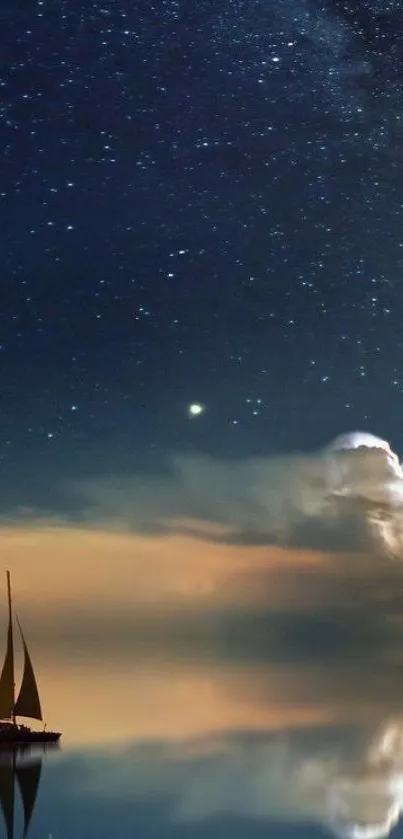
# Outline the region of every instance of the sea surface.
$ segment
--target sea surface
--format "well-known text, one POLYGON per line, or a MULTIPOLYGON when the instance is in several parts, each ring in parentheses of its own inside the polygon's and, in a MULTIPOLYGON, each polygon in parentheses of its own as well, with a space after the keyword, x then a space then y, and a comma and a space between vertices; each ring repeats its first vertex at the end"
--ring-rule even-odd
POLYGON ((256 654, 250 637, 243 649, 241 628, 232 649, 230 640, 206 648, 160 650, 157 643, 111 658, 98 652, 90 661, 65 661, 63 674, 50 666, 43 681, 59 680, 60 716, 55 702, 51 713, 63 731, 60 749, 33 750, 10 760, 5 754, 0 774, 3 807, 10 837, 23 835, 23 784, 28 777, 29 836, 33 839, 167 837, 268 837, 383 836, 397 829, 403 797, 403 666, 395 644, 358 656, 356 644, 323 642, 324 625, 319 622, 303 643, 303 655, 292 649, 302 641, 295 636, 288 637, 288 653, 263 655, 262 627, 256 627, 256 654), (15 781, 14 826, 10 820, 10 778, 12 767, 15 781))
MULTIPOLYGON (((114 574, 98 549, 108 538, 98 538, 90 555, 90 537, 82 532, 80 563, 73 564, 67 544, 65 572, 60 558, 40 574, 25 550, 12 556, 15 608, 22 621, 37 677, 47 728, 62 731, 60 748, 12 754, 0 751, 0 802, 4 816, 0 836, 10 839, 23 836, 25 822, 29 839, 154 839, 230 839, 349 837, 356 839, 403 834, 400 824, 403 792, 403 569, 401 563, 375 557, 300 551, 288 552, 262 546, 240 549, 195 542, 156 539, 142 556, 138 540, 125 551, 115 551, 114 574)), ((38 551, 38 568, 45 537, 36 531, 22 536, 38 551)), ((20 681, 22 657, 16 634, 16 679, 20 681)), ((0 625, 7 629, 6 605, 0 613, 0 625)))

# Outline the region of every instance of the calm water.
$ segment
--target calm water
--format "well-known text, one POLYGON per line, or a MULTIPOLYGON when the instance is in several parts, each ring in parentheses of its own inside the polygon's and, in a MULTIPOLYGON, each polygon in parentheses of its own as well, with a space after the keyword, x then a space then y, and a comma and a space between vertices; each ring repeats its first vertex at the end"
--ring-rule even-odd
MULTIPOLYGON (((377 558, 282 551, 257 546, 246 550, 207 544, 198 553, 191 542, 155 540, 156 556, 140 553, 138 540, 114 555, 119 574, 111 575, 111 558, 102 565, 99 549, 108 539, 100 536, 91 555, 89 536, 82 532, 80 566, 71 564, 70 541, 66 547, 66 570, 62 579, 60 556, 57 568, 38 574, 26 568, 26 548, 12 559, 16 607, 23 619, 38 678, 47 727, 62 730, 61 749, 13 756, 0 753, 0 797, 9 831, 4 837, 20 837, 24 829, 23 802, 31 839, 65 839, 150 837, 237 837, 378 837, 397 832, 403 793, 403 573, 402 565, 377 558), (47 584, 49 593, 45 609, 37 612, 47 584)), ((40 559, 44 537, 34 531, 30 537, 40 559)), ((17 655, 17 677, 21 675, 21 650, 17 655)), ((0 623, 6 627, 5 608, 0 623)))
MULTIPOLYGON (((339 647, 329 641, 328 660, 309 653, 310 638, 302 656, 268 657, 236 654, 236 648, 228 655, 228 642, 223 653, 201 650, 161 653, 155 645, 113 661, 95 656, 91 666, 66 661, 61 688, 71 685, 71 708, 67 693, 61 722, 64 733, 61 750, 18 756, 19 780, 28 777, 28 799, 34 793, 40 760, 41 772, 29 833, 32 839, 75 837, 202 837, 325 836, 332 832, 342 836, 380 836, 396 829, 403 792, 403 669, 397 649, 392 643, 359 658, 347 649, 343 638, 339 647)), ((9 806, 10 760, 3 755, 2 779, 4 807, 9 806)), ((21 798, 17 793, 14 836, 20 836, 23 829, 21 798)))

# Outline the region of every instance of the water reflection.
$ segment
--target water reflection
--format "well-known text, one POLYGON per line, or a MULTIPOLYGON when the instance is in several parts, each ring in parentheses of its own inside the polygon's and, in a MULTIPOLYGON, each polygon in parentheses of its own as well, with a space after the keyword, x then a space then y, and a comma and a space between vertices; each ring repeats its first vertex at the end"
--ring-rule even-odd
POLYGON ((53 746, 35 746, 23 745, 15 746, 7 745, 0 748, 0 803, 5 825, 7 839, 14 839, 16 791, 16 786, 19 790, 23 814, 23 826, 21 836, 26 837, 30 826, 37 798, 42 769, 43 755, 53 746))
MULTIPOLYGON (((363 839, 387 836, 398 822, 403 802, 403 668, 398 639, 359 657, 321 641, 322 654, 309 654, 299 639, 305 656, 267 654, 252 640, 236 646, 242 634, 239 630, 231 645, 228 636, 213 648, 194 643, 192 648, 161 643, 118 656, 113 661, 94 655, 81 664, 65 661, 60 669, 52 665, 47 678, 68 701, 61 709, 66 739, 60 758, 43 780, 44 807, 37 837, 49 834, 84 837, 113 835, 117 814, 123 825, 119 839, 129 839, 140 822, 141 828, 168 839, 180 830, 182 836, 219 837, 236 822, 239 835, 258 839, 260 829, 292 829, 293 836, 309 828, 311 837, 334 834, 341 839, 363 839), (116 695, 125 699, 124 712, 116 714, 116 695), (76 709, 82 707, 82 726, 78 729, 76 709)), ((6 780, 1 800, 10 839, 10 782, 6 780)), ((35 776, 27 769, 13 774, 15 784, 35 776)), ((29 764, 32 756, 20 755, 17 763, 29 764)), ((12 762, 8 756, 5 761, 9 779, 12 762)), ((311 632, 307 641, 315 643, 311 632)))
MULTIPOLYGON (((237 548, 200 540, 154 540, 110 535, 95 539, 96 554, 71 551, 71 541, 66 542, 66 587, 45 573, 28 576, 25 609, 50 722, 63 729, 63 752, 42 779, 31 837, 114 837, 119 819, 119 839, 142 835, 172 839, 178 835, 225 839, 226 835, 256 839, 268 834, 318 837, 333 834, 343 839, 387 836, 398 822, 403 800, 403 565, 387 563, 374 556, 262 548, 237 548), (42 601, 42 575, 51 589, 50 605, 38 615, 37 603, 42 601), (111 582, 111 555, 99 560, 99 546, 122 548, 113 555, 115 573, 111 582), (84 557, 70 571, 72 554, 84 557), (61 592, 56 609, 52 592, 61 592)), ((10 832, 10 793, 2 793, 3 811, 10 832)), ((15 766, 12 797, 22 777, 15 766)))
POLYGON ((337 835, 344 837, 370 837, 387 836, 399 820, 403 799, 403 719, 392 719, 380 725, 377 731, 370 737, 362 754, 358 754, 336 777, 330 779, 327 795, 327 810, 329 823, 337 835))
MULTIPOLYGON (((167 836, 180 829, 182 835, 192 834, 196 828, 202 836, 222 835, 223 825, 245 824, 244 836, 259 835, 258 827, 292 826, 294 833, 309 825, 312 834, 323 829, 337 836, 358 839, 387 836, 398 821, 403 802, 403 719, 387 701, 382 710, 377 702, 372 706, 367 697, 360 717, 359 693, 345 689, 344 704, 342 694, 334 701, 326 698, 326 683, 335 684, 330 668, 304 668, 291 664, 279 673, 267 663, 253 669, 251 690, 243 690, 243 682, 248 681, 248 668, 224 675, 223 671, 204 672, 205 682, 224 692, 223 705, 227 703, 229 718, 214 718, 214 728, 208 733, 184 737, 168 728, 166 736, 140 737, 123 747, 86 750, 85 760, 70 775, 70 796, 79 795, 94 813, 102 801, 106 819, 111 818, 117 802, 134 826, 145 806, 152 802, 152 811, 147 817, 150 826, 167 836), (243 727, 231 727, 231 705, 243 702, 245 711, 243 727), (276 694, 275 702, 269 702, 268 689, 271 683, 276 694), (248 712, 254 724, 247 725, 248 712), (260 684, 262 696, 255 695, 260 684), (259 704, 262 710, 260 717, 256 714, 259 704)), ((190 679, 192 667, 188 662, 181 677, 190 679)), ((182 710, 193 696, 191 692, 183 697, 182 710)), ((161 704, 166 689, 161 681, 161 704)), ((166 667, 163 680, 169 680, 169 671, 166 667)))
MULTIPOLYGON (((30 836, 113 836, 117 817, 121 826, 119 839, 129 839, 136 829, 168 839, 180 832, 183 837, 194 835, 195 829, 201 839, 229 835, 236 824, 239 836, 260 837, 261 829, 302 835, 309 826, 310 836, 336 835, 342 839, 363 839, 387 836, 398 822, 403 803, 403 713, 399 683, 391 664, 381 666, 372 659, 358 663, 342 660, 328 665, 270 662, 232 663, 169 659, 165 653, 164 667, 154 661, 126 661, 127 696, 134 701, 124 709, 129 735, 125 743, 71 744, 51 758, 51 770, 41 775, 44 751, 0 752, 0 800, 8 839, 25 835, 31 823, 30 836), (41 778, 40 808, 32 820, 41 778)), ((83 679, 83 697, 90 690, 83 679)))

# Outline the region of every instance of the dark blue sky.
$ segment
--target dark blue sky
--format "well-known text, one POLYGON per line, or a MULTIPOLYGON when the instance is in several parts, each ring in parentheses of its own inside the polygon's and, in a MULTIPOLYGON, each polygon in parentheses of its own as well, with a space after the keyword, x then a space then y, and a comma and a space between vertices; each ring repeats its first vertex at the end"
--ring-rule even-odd
POLYGON ((364 0, 360 3, 272 2, 268 0, 189 3, 184 0, 91 2, 47 0, 6 5, 1 9, 0 166, 2 293, 0 302, 1 458, 10 493, 25 495, 23 476, 43 474, 49 487, 62 475, 158 466, 166 450, 191 448, 225 456, 319 447, 338 432, 357 427, 370 428, 403 450, 400 421, 403 398, 401 319, 403 311, 403 148, 402 3, 364 0), (185 407, 194 400, 208 407, 200 418, 190 421, 185 407))

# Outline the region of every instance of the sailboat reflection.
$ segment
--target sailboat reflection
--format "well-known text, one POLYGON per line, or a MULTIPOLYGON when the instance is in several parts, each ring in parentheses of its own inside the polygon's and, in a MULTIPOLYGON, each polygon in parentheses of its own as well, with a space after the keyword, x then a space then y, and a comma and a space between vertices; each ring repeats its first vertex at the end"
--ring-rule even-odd
POLYGON ((22 837, 26 837, 29 829, 36 802, 41 775, 43 754, 53 747, 48 745, 44 747, 36 747, 33 754, 30 746, 22 747, 5 747, 0 750, 0 803, 5 823, 7 839, 14 839, 16 786, 19 788, 23 813, 23 828, 22 837))

